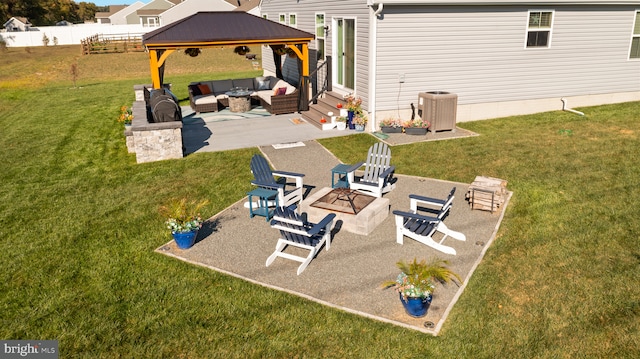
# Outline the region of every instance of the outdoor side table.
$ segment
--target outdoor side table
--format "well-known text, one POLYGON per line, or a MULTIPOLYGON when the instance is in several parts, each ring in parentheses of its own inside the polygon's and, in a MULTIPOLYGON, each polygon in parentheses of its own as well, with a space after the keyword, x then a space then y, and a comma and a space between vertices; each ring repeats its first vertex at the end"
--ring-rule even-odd
POLYGON ((331 170, 332 172, 332 176, 331 180, 332 182, 332 188, 349 188, 347 177, 348 170, 353 166, 351 165, 343 164, 339 164, 331 170))
POLYGON ((250 100, 251 91, 244 89, 234 88, 229 91, 225 93, 229 98, 229 110, 232 112, 247 112, 251 110, 251 98, 250 100))
POLYGON ((278 190, 271 190, 263 188, 257 188, 247 193, 248 196, 250 215, 251 218, 257 215, 266 217, 267 223, 272 217, 276 208, 278 207, 278 190), (275 205, 274 209, 270 210, 269 207, 269 200, 275 201, 275 205), (253 200, 253 196, 258 197, 258 206, 254 208, 253 200))

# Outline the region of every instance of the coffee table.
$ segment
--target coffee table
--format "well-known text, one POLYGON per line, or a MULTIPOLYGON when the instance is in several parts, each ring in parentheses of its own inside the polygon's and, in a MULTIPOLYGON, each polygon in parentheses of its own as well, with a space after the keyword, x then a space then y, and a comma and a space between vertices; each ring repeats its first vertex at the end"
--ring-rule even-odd
POLYGON ((229 108, 231 112, 246 112, 251 110, 251 100, 250 98, 251 92, 246 89, 235 88, 225 93, 229 98, 229 108))

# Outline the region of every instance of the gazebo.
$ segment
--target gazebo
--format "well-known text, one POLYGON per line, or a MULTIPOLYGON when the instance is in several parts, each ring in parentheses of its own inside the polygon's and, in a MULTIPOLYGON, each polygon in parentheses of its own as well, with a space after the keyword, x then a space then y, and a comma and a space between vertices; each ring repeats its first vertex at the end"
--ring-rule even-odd
POLYGON ((152 83, 154 89, 159 89, 163 86, 164 66, 168 56, 178 49, 196 49, 225 46, 267 45, 284 47, 288 47, 297 55, 301 62, 302 78, 309 76, 309 58, 308 43, 316 38, 313 34, 240 11, 230 12, 199 12, 150 32, 143 35, 143 44, 149 52, 152 83))

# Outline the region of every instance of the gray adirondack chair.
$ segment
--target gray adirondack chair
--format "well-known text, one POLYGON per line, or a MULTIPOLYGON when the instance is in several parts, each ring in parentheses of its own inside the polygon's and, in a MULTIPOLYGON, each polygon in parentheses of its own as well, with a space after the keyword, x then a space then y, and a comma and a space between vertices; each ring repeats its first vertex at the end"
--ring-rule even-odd
POLYGON ((347 174, 347 178, 350 188, 380 198, 384 194, 394 189, 396 180, 393 176, 395 171, 395 166, 390 166, 391 151, 385 143, 379 142, 369 148, 366 161, 358 163, 350 168, 347 174), (364 166, 364 168, 362 176, 356 176, 356 171, 364 166))
POLYGON ((288 207, 294 205, 299 205, 303 198, 303 180, 304 174, 274 170, 272 171, 267 161, 263 156, 256 154, 251 160, 251 170, 254 176, 254 180, 250 183, 259 187, 278 191, 278 202, 280 206, 288 207), (286 182, 292 179, 296 182, 286 182), (275 176, 280 177, 276 180, 275 176))
POLYGON ((397 243, 403 244, 404 235, 408 237, 442 252, 447 254, 456 255, 456 250, 449 246, 443 244, 444 240, 450 237, 460 241, 466 241, 466 237, 463 233, 451 230, 444 224, 443 220, 448 214, 451 208, 456 188, 454 187, 445 200, 421 196, 413 194, 409 196, 410 200, 410 212, 396 210, 392 211, 395 216, 397 231, 397 243), (433 237, 437 231, 443 236, 437 242, 433 237), (427 212, 434 216, 428 216, 417 213, 420 211, 427 212))
POLYGON ((278 207, 275 211, 271 226, 279 230, 280 234, 275 250, 268 258, 266 262, 267 267, 272 264, 277 257, 293 260, 301 263, 297 270, 297 276, 302 273, 320 250, 323 244, 327 245, 325 250, 329 250, 331 239, 331 228, 336 215, 332 213, 327 215, 317 224, 307 222, 306 217, 306 213, 300 214, 296 213, 293 208, 278 207), (288 245, 309 251, 308 255, 304 257, 294 254, 284 252, 288 245))

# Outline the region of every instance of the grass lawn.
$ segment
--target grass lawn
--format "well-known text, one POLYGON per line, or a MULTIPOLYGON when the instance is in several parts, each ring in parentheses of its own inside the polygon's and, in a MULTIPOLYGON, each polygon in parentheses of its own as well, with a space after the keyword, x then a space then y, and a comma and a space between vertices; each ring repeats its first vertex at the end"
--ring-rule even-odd
MULTIPOLYGON (((448 319, 438 338, 356 316, 160 255, 152 250, 171 239, 156 209, 170 197, 181 196, 211 200, 203 214, 213 215, 244 196, 250 187, 249 161, 256 149, 194 154, 182 159, 138 164, 125 147, 122 125, 116 122, 120 106, 133 102, 133 84, 150 83, 146 53, 81 56, 77 46, 11 49, 0 56, 0 145, 3 161, 0 191, 0 339, 55 339, 60 341, 60 358, 243 358, 276 357, 423 358, 640 358, 640 209, 640 140, 640 102, 584 108, 585 118, 561 111, 460 124, 482 136, 393 147, 394 163, 399 173, 471 183, 477 174, 505 178, 514 194, 497 237, 448 319), (75 88, 68 69, 77 62, 80 75, 75 88)), ((206 50, 197 59, 175 53, 168 59, 165 77, 180 99, 187 98, 186 84, 196 80, 256 75, 250 62, 224 49, 206 50)), ((375 139, 367 134, 320 141, 344 162, 356 162, 375 139)))

